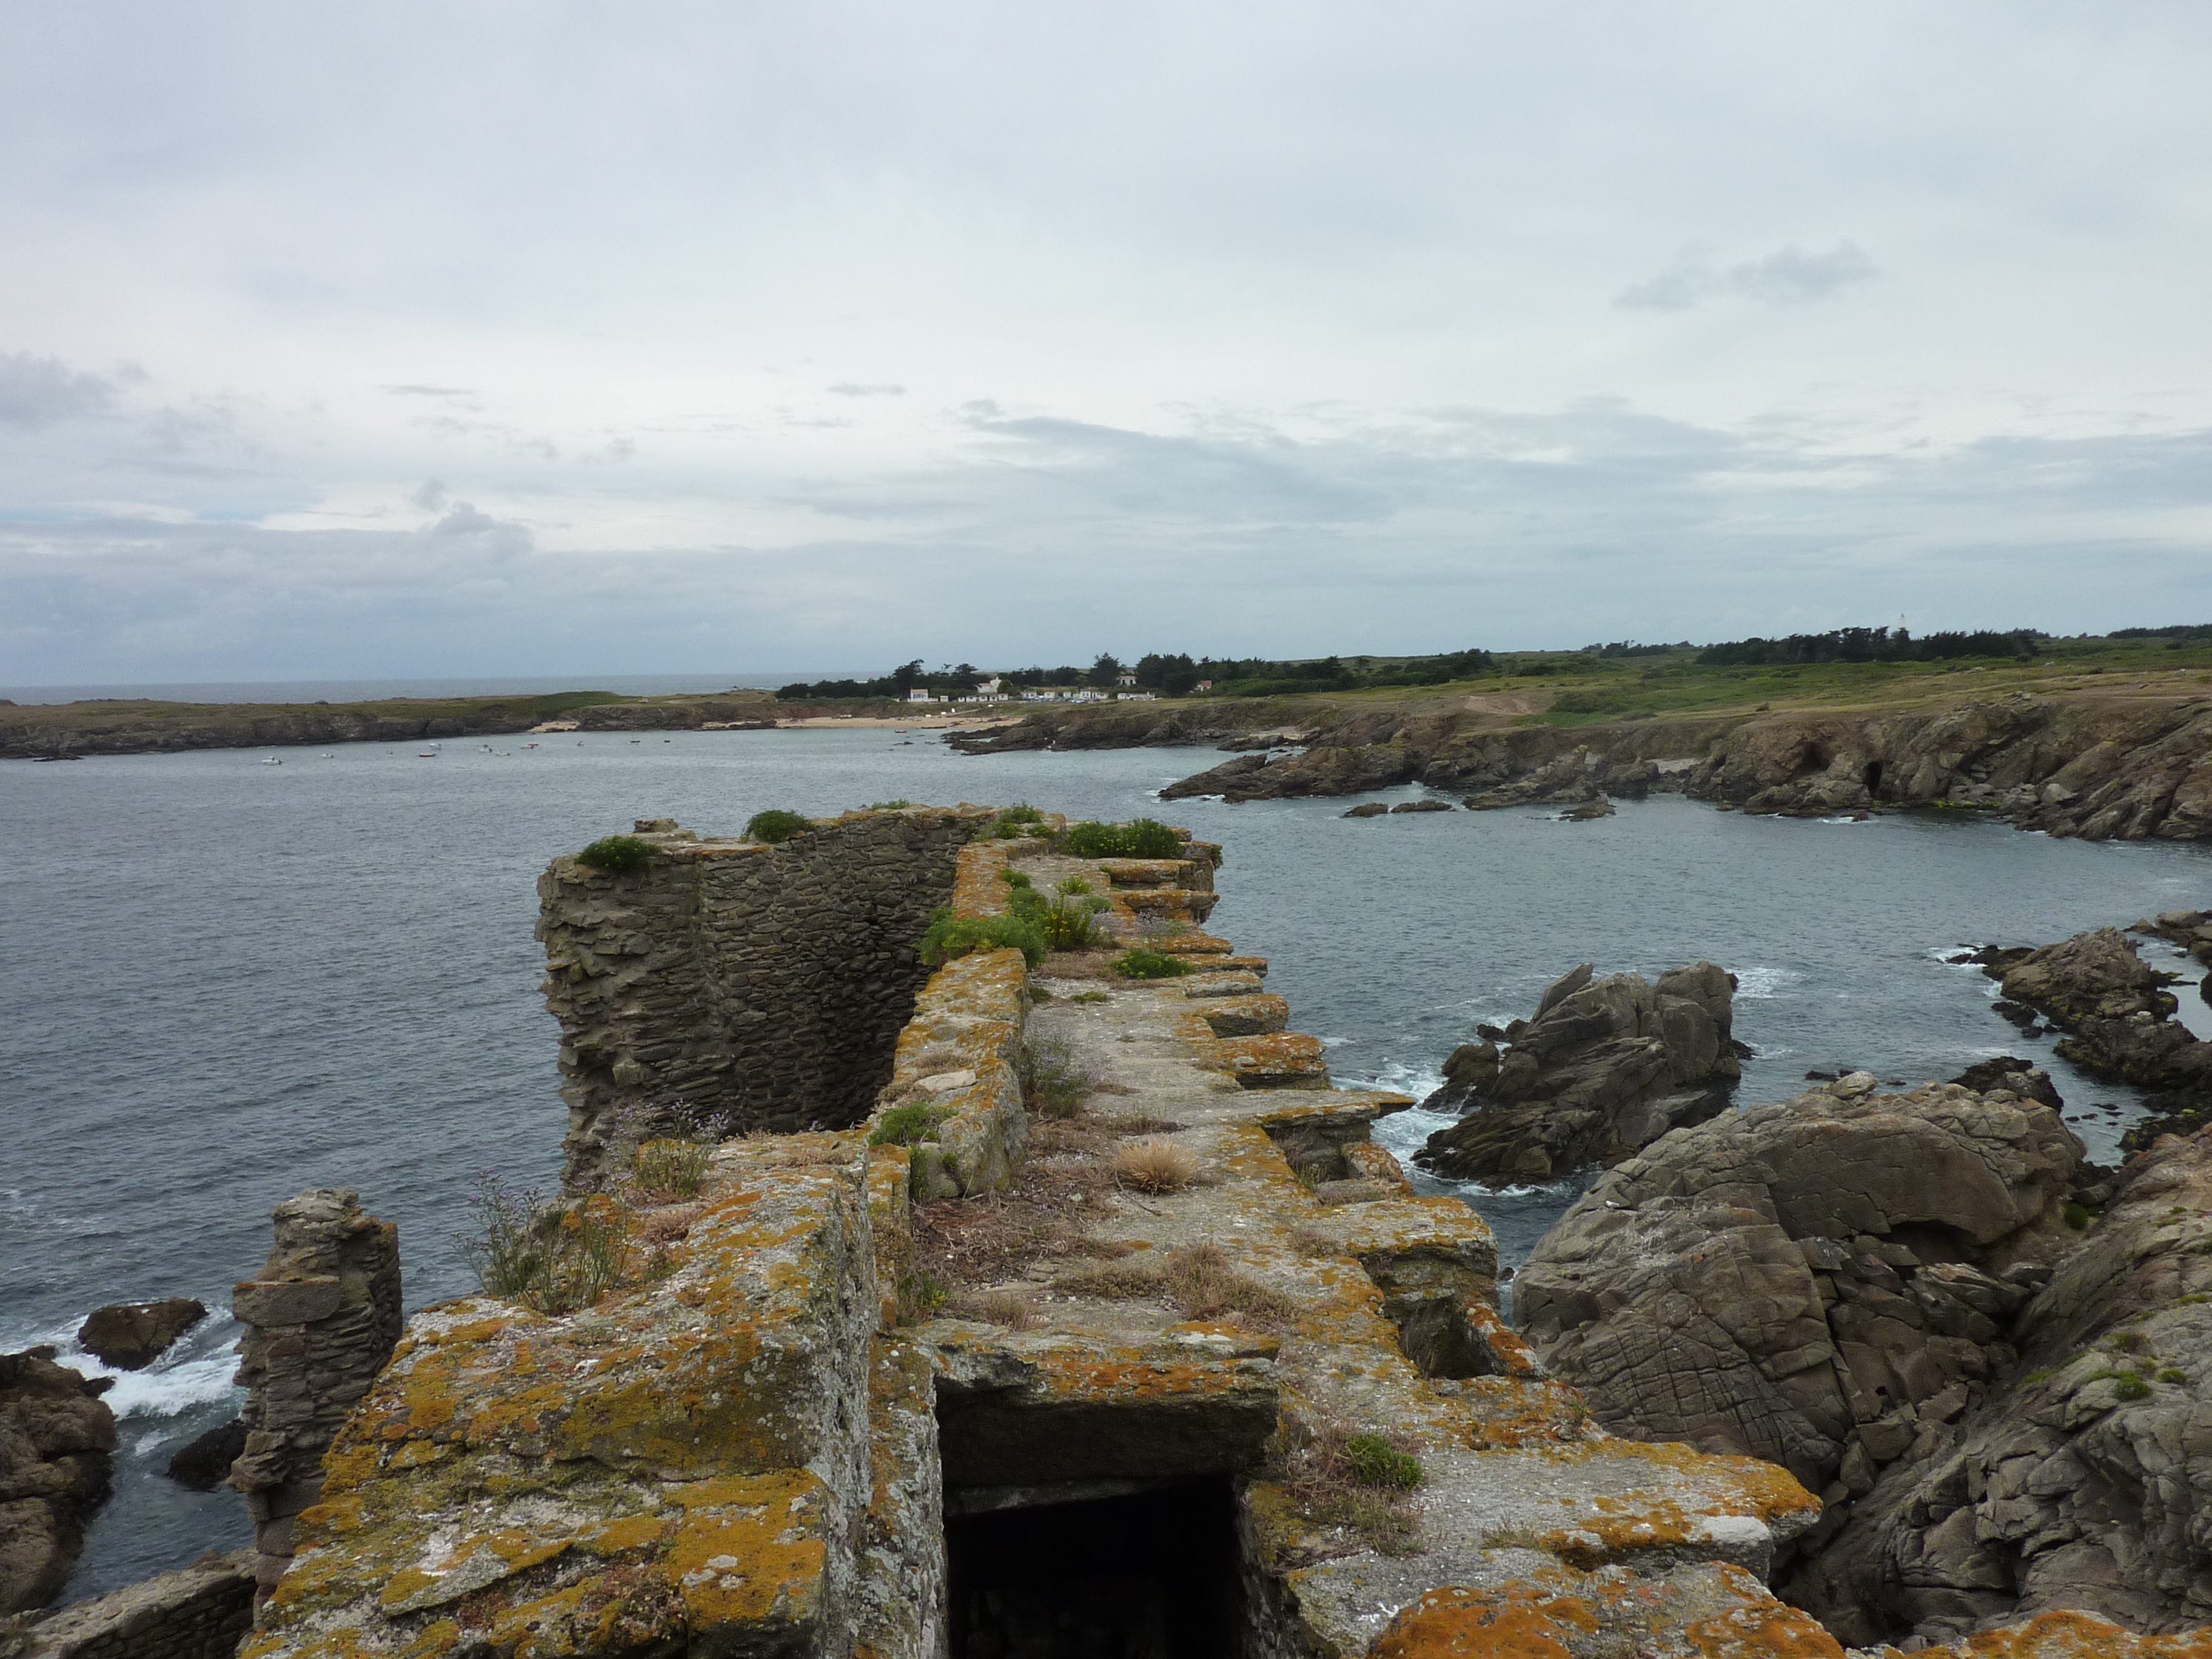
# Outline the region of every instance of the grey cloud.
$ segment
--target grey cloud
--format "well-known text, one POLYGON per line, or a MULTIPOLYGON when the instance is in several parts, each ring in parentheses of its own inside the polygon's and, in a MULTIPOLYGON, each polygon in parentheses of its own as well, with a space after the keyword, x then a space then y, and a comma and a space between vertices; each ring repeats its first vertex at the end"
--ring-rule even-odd
POLYGON ((410 499, 415 506, 427 511, 437 511, 444 507, 450 497, 449 489, 441 479, 431 478, 427 480, 414 491, 410 499))
POLYGON ((526 528, 514 522, 499 520, 466 501, 456 501, 428 529, 429 535, 443 538, 465 537, 494 538, 504 545, 528 547, 532 538, 526 528))
POLYGON ((429 397, 459 397, 474 395, 472 389, 421 384, 386 385, 383 389, 392 395, 429 397))
POLYGON ((58 358, 20 353, 0 355, 0 422, 35 428, 76 417, 100 413, 112 406, 115 397, 115 385, 105 377, 74 370, 58 358))
POLYGON ((836 384, 825 388, 831 394, 854 398, 884 396, 896 397, 904 395, 907 390, 903 385, 890 383, 862 383, 848 381, 836 384))
POLYGON ((1710 300, 1735 297, 1781 306, 1822 299, 1850 286, 1875 279, 1881 273, 1869 256, 1853 241, 1843 240, 1825 253, 1808 253, 1792 243, 1761 258, 1722 269, 1715 264, 1711 247, 1694 243, 1685 247, 1668 268, 1619 294, 1614 303, 1623 308, 1672 311, 1689 310, 1710 300))

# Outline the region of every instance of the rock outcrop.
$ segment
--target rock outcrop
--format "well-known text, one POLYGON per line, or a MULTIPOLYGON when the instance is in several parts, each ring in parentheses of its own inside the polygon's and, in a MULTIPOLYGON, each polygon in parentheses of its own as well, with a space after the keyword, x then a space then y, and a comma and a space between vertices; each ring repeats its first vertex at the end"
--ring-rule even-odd
POLYGON ((2212 1139, 2168 1139, 2126 1165, 2113 1203, 2013 1323, 2016 1378, 1953 1419, 1923 1423, 1822 1551, 1787 1583, 1787 1594, 1850 1643, 1911 1632, 1942 1639, 2056 1608, 2083 1609, 2147 1632, 2190 1630, 2212 1619, 2212 1577, 2205 1540, 2212 1519, 2212 1139))
POLYGON ((1607 1172, 1545 1237, 1516 1279, 1516 1321, 1556 1374, 1582 1390, 1599 1420, 1616 1431, 1748 1453, 1783 1464, 1828 1500, 1832 1525, 1847 1498, 1872 1487, 1875 1473, 1981 1399, 2012 1358, 1997 1339, 2038 1273, 2069 1237, 2063 1212, 2081 1148, 2051 1109, 2002 1091, 1982 1096, 1953 1084, 1881 1096, 1870 1075, 1858 1073, 1819 1091, 1679 1131, 1607 1172))
POLYGON ((1611 760, 1584 744, 1560 756, 1516 780, 1468 797, 1463 804, 1470 810, 1481 811, 1539 804, 1559 804, 1583 809, 1587 817, 1606 816, 1612 810, 1608 802, 1604 811, 1591 811, 1610 795, 1640 800, 1665 779, 1656 763, 1640 759, 1611 760))
POLYGON ((21 1353, 0 1354, 0 1613, 42 1606, 59 1590, 82 1547, 86 1522, 109 1494, 117 1431, 113 1413, 99 1396, 109 1386, 106 1379, 91 1380, 54 1363, 54 1349, 35 1348, 21 1353))
POLYGON ((257 1573, 264 1594, 281 1578, 295 1552, 296 1517, 322 1497, 324 1452, 393 1352, 403 1322, 398 1228, 366 1213, 350 1189, 311 1189, 274 1207, 275 1243, 266 1265, 255 1278, 235 1285, 234 1315, 249 1328, 240 1345, 239 1381, 248 1388, 245 1445, 228 1478, 244 1494, 256 1528, 257 1573))
POLYGON ((1418 1158, 1424 1166, 1455 1179, 1546 1180, 1591 1163, 1613 1163, 1678 1126, 1701 1121, 1723 1109, 1741 1068, 1732 1034, 1733 976, 1709 962, 1665 972, 1655 985, 1632 973, 1593 981, 1591 963, 1582 963, 1546 990, 1532 1020, 1514 1022, 1494 1039, 1461 1047, 1446 1062, 1447 1084, 1424 1103, 1431 1110, 1467 1109, 1462 1121, 1434 1133, 1418 1158))
POLYGON ((85 1320, 77 1334, 79 1343, 104 1364, 123 1370, 141 1370, 162 1353, 189 1328, 206 1316, 206 1306, 194 1298, 180 1297, 145 1304, 112 1304, 97 1310, 85 1320))
POLYGON ((2212 1044, 2198 1041, 2172 1016, 2179 1004, 2164 987, 2170 978, 2142 962, 2134 943, 2118 929, 2106 927, 2022 955, 2000 951, 1983 971, 1999 980, 2005 1000, 2036 1010, 2068 1034, 2057 1044, 2059 1054, 2097 1075, 2121 1079, 2198 1103, 2212 1091, 2212 1044))
POLYGON ((2185 950, 2200 963, 2212 964, 2212 914, 2201 910, 2181 910, 2164 913, 2131 925, 2129 931, 2159 937, 2185 950))

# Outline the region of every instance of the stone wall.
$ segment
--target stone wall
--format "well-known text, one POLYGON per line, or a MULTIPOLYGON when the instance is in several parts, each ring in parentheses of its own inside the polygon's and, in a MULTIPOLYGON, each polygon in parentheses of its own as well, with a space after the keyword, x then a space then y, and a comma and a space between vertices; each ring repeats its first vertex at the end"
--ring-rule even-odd
POLYGON ((890 1074, 894 1047, 926 977, 915 948, 933 908, 951 897, 957 854, 992 817, 992 809, 964 806, 844 814, 777 845, 699 837, 662 818, 638 823, 653 860, 642 872, 614 875, 557 857, 541 878, 538 935, 548 952, 547 1003, 562 1026, 562 1095, 569 1108, 565 1179, 573 1189, 599 1176, 605 1145, 624 1116, 663 1126, 679 1110, 725 1118, 734 1132, 843 1127, 866 1120, 890 1074))
POLYGON ((258 1557, 253 1551, 240 1551, 170 1571, 44 1616, 13 1632, 0 1626, 0 1652, 14 1659, 231 1659, 252 1624, 258 1557), (8 1645, 12 1633, 18 1645, 8 1645))
POLYGON ((246 1449, 232 1468, 229 1482, 244 1494, 256 1528, 256 1574, 264 1594, 275 1586, 294 1555, 295 1517, 322 1496, 324 1452, 392 1354, 404 1322, 397 1226, 365 1214, 354 1191, 312 1188, 275 1206, 275 1247, 259 1274, 234 1288, 233 1312, 246 1327, 238 1380, 247 1387, 246 1449))

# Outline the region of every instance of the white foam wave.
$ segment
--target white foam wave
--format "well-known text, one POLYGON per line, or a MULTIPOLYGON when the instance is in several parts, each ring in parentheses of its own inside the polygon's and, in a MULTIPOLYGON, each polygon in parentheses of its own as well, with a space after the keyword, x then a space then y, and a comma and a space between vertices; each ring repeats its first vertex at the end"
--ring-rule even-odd
POLYGON ((1737 982, 1735 996, 1740 1000, 1768 1000, 1775 998, 1785 989, 1802 981, 1804 975, 1796 970, 1779 967, 1750 966, 1734 969, 1737 982))
POLYGON ((1795 1048, 1785 1045, 1777 1045, 1749 1043, 1754 1058, 1761 1060, 1778 1059, 1790 1055, 1797 1052, 1795 1048))
MULTIPOLYGON (((52 1347, 55 1363, 89 1378, 111 1380, 111 1386, 102 1396, 120 1422, 162 1423, 242 1393, 233 1381, 239 1364, 234 1345, 241 1327, 218 1312, 182 1339, 165 1354, 141 1370, 127 1370, 110 1366, 82 1347, 76 1339, 82 1318, 60 1326, 0 1331, 0 1351, 18 1352, 34 1346, 52 1347)), ((163 1436, 158 1431, 146 1443, 156 1443, 163 1436)))

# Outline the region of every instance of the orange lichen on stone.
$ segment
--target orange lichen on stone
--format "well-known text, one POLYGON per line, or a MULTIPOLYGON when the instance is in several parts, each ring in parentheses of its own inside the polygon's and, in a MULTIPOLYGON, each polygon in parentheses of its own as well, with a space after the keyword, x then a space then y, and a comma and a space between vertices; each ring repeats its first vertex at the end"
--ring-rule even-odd
MULTIPOLYGON (((2212 1632, 2204 1629, 2173 1634, 2138 1634, 2093 1614, 2070 1610, 2056 1610, 2038 1613, 2023 1623, 1971 1636, 1956 1644, 1926 1647, 1917 1651, 1927 1659, 2212 1659, 2212 1632)), ((1886 1649, 1886 1655, 1898 1655, 1899 1650, 1886 1649)))
POLYGON ((1660 1578, 1639 1578, 1617 1569, 1586 1576, 1544 1569, 1491 1589, 1447 1584, 1432 1589, 1395 1616, 1371 1651, 1378 1659, 1843 1659, 1843 1648, 1809 1616, 1776 1601, 1753 1575, 1730 1565, 1706 1565, 1678 1569, 1660 1578))
POLYGON ((1015 843, 1003 841, 973 842, 958 850, 950 907, 957 918, 978 919, 1004 914, 1007 908, 1007 885, 1002 873, 1008 868, 1015 843))
POLYGON ((882 1091, 873 1124, 879 1124, 884 1112, 916 1102, 925 1104, 935 1122, 928 1136, 912 1146, 910 1188, 916 1199, 932 1200, 1002 1190, 1010 1184, 1026 1148, 1026 1119, 1022 1109, 1017 1060, 1029 1003, 1026 963, 1018 950, 975 951, 948 962, 933 974, 917 997, 915 1015, 900 1034, 890 1083, 882 1091))
POLYGON ((1286 1032, 1211 1041, 1210 1048, 1198 1048, 1194 1057, 1211 1068, 1228 1073, 1246 1087, 1287 1087, 1325 1089, 1328 1085, 1325 1046, 1319 1038, 1303 1033, 1286 1032))

